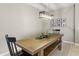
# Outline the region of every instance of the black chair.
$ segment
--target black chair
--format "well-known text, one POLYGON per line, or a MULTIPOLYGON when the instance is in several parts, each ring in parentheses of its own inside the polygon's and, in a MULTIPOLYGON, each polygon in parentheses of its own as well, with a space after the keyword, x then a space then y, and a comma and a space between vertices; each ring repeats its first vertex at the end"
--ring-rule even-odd
POLYGON ((22 50, 23 51, 18 51, 16 45, 15 41, 16 43, 16 37, 8 37, 8 35, 5 35, 5 36, 9 50, 11 56, 30 56, 32 55, 28 53, 22 50))

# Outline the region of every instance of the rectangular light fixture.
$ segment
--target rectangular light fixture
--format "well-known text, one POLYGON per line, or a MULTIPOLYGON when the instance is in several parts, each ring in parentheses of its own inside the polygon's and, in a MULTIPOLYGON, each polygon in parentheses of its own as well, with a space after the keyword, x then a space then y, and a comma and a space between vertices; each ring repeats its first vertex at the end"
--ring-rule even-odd
POLYGON ((53 19, 53 15, 48 15, 50 14, 44 11, 40 11, 42 12, 39 12, 39 17, 42 18, 46 18, 46 21, 48 19, 49 20, 53 19))

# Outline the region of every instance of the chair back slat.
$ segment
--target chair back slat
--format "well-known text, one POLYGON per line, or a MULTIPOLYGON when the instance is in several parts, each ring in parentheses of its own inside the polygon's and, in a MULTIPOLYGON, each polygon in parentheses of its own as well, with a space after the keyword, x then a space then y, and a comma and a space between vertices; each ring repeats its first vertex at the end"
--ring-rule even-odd
POLYGON ((13 56, 17 55, 17 48, 15 42, 16 42, 16 38, 14 37, 8 37, 8 35, 5 35, 5 36, 7 43, 10 53, 11 56, 13 56))

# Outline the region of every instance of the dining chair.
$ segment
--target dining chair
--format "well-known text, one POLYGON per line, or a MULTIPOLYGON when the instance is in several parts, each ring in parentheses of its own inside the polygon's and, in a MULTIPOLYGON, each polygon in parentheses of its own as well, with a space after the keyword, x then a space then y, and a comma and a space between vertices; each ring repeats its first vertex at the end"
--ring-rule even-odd
POLYGON ((32 55, 22 50, 20 51, 17 50, 17 47, 15 41, 16 43, 16 37, 8 37, 8 34, 6 35, 5 36, 9 50, 11 56, 30 56, 32 55))

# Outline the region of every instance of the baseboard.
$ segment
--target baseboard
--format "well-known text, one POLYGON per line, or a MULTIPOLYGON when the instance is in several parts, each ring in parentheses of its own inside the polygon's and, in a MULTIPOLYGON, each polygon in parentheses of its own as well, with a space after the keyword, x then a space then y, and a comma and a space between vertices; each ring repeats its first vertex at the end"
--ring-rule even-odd
POLYGON ((68 41, 63 40, 64 43, 72 44, 78 46, 79 46, 79 43, 76 43, 68 41))
POLYGON ((0 56, 9 56, 10 55, 8 51, 7 52, 0 54, 0 56))
POLYGON ((79 46, 79 43, 75 43, 76 46, 79 46))
POLYGON ((62 42, 70 44, 74 44, 74 42, 67 41, 63 40, 62 42))

